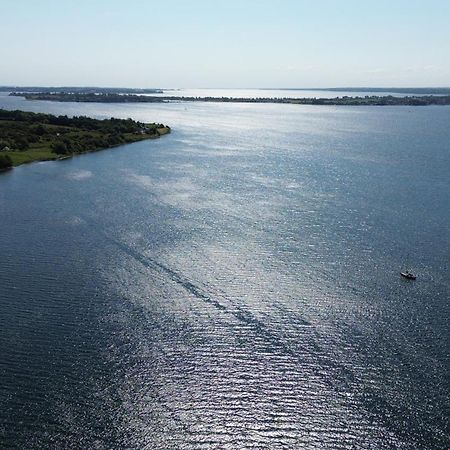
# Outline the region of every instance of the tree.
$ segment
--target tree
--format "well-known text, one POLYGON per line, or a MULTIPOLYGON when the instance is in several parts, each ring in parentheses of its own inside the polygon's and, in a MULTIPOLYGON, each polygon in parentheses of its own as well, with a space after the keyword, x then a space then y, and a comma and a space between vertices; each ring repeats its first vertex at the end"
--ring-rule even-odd
POLYGON ((45 128, 44 128, 42 124, 38 124, 33 130, 36 135, 41 136, 45 135, 47 132, 45 128))
POLYGON ((9 155, 4 155, 0 154, 0 170, 2 169, 6 169, 12 167, 12 161, 9 155))
POLYGON ((61 142, 58 142, 53 145, 53 150, 52 148, 53 153, 60 154, 66 154, 69 152, 67 147, 65 143, 61 142))
POLYGON ((21 137, 16 138, 15 143, 15 147, 18 149, 23 151, 28 149, 29 148, 29 144, 28 140, 24 137, 20 136, 21 137))

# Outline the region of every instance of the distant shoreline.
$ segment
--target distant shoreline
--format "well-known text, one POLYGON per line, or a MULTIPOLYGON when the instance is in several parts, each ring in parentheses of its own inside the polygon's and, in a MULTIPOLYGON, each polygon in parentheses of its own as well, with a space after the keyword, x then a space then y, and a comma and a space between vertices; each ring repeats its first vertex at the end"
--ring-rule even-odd
POLYGON ((450 105, 450 95, 417 95, 398 97, 390 95, 384 96, 373 95, 364 97, 358 96, 352 97, 346 96, 331 98, 291 98, 287 97, 277 98, 268 97, 258 98, 232 97, 203 97, 181 96, 161 96, 113 93, 71 92, 10 92, 10 96, 23 97, 28 100, 43 101, 68 102, 103 103, 159 103, 182 102, 207 102, 230 103, 250 103, 316 105, 339 106, 416 106, 439 105, 450 105))
POLYGON ((412 95, 450 95, 450 87, 334 87, 330 88, 278 88, 280 89, 262 88, 261 90, 297 91, 309 91, 332 92, 343 92, 376 93, 380 92, 385 93, 405 94, 412 95))
POLYGON ((55 87, 41 86, 0 86, 0 92, 12 92, 17 91, 29 93, 38 93, 36 92, 45 93, 57 92, 76 93, 110 93, 133 94, 161 94, 165 92, 161 89, 157 88, 122 88, 100 87, 88 87, 66 86, 55 87))
MULTIPOLYGON (((450 95, 450 86, 420 87, 363 87, 347 86, 349 87, 311 87, 307 88, 303 87, 260 87, 226 88, 219 87, 211 88, 194 88, 206 91, 213 90, 239 90, 280 91, 293 92, 310 91, 324 92, 367 93, 399 94, 412 95, 450 95)), ((183 88, 140 88, 118 87, 82 86, 0 86, 0 92, 50 93, 94 93, 98 94, 103 93, 132 94, 162 94, 169 92, 183 91, 183 88)))

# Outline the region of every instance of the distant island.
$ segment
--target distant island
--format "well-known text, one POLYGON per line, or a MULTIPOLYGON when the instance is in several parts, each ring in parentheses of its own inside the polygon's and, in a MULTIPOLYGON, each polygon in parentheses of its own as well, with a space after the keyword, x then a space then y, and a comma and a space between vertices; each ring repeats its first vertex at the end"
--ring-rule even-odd
POLYGON ((162 124, 152 123, 144 123, 130 119, 118 119, 114 118, 102 120, 81 116, 77 117, 57 116, 48 114, 19 111, 11 111, 0 109, 0 171, 25 163, 36 161, 62 159, 78 154, 91 152, 148 139, 154 139, 171 132, 170 127, 162 124))
MULTIPOLYGON (((0 86, 0 92, 15 92, 38 93, 107 93, 130 94, 162 94, 167 91, 175 91, 179 89, 144 88, 133 88, 125 87, 119 88, 107 87, 63 86, 56 87, 40 86, 0 86)), ((374 93, 383 93, 413 95, 450 95, 450 87, 340 87, 314 88, 257 88, 262 91, 288 91, 286 92, 299 91, 343 92, 374 93)))
POLYGON ((28 100, 41 100, 63 102, 84 102, 107 103, 153 103, 176 102, 213 102, 236 103, 266 103, 312 105, 375 106, 395 106, 399 105, 412 106, 439 105, 450 105, 450 95, 418 95, 398 97, 389 95, 387 96, 380 96, 374 95, 361 97, 357 96, 355 97, 345 96, 333 98, 273 98, 269 97, 261 98, 229 97, 200 97, 178 96, 159 96, 115 93, 108 93, 84 92, 12 92, 8 95, 24 97, 28 100))
POLYGON ((100 87, 84 87, 68 86, 54 87, 32 86, 21 87, 15 86, 0 86, 0 92, 10 92, 17 91, 29 93, 53 93, 57 92, 76 93, 113 93, 136 94, 161 94, 165 91, 161 89, 153 88, 122 88, 100 87))
MULTIPOLYGON (((314 91, 337 92, 354 92, 365 93, 363 92, 376 93, 381 92, 386 93, 407 94, 414 95, 418 94, 423 95, 450 95, 450 87, 334 87, 330 88, 283 88, 277 89, 283 91, 314 91)), ((271 90, 273 89, 264 88, 261 90, 271 90)))

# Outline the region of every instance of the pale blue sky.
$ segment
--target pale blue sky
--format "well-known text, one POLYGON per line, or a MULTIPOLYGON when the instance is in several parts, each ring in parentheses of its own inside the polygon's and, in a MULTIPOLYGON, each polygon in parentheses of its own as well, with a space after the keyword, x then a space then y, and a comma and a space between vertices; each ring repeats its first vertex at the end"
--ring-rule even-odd
POLYGON ((0 0, 0 39, 0 85, 90 85, 144 87, 314 87, 349 86, 450 86, 450 0, 189 0, 127 0, 0 0))

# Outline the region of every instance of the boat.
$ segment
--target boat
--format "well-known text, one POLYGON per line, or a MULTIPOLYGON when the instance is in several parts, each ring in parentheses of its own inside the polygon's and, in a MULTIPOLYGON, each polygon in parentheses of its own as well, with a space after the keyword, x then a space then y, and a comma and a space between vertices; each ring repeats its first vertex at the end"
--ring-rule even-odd
POLYGON ((413 273, 408 270, 407 271, 401 272, 400 273, 401 276, 407 279, 412 280, 416 280, 417 277, 413 273))

